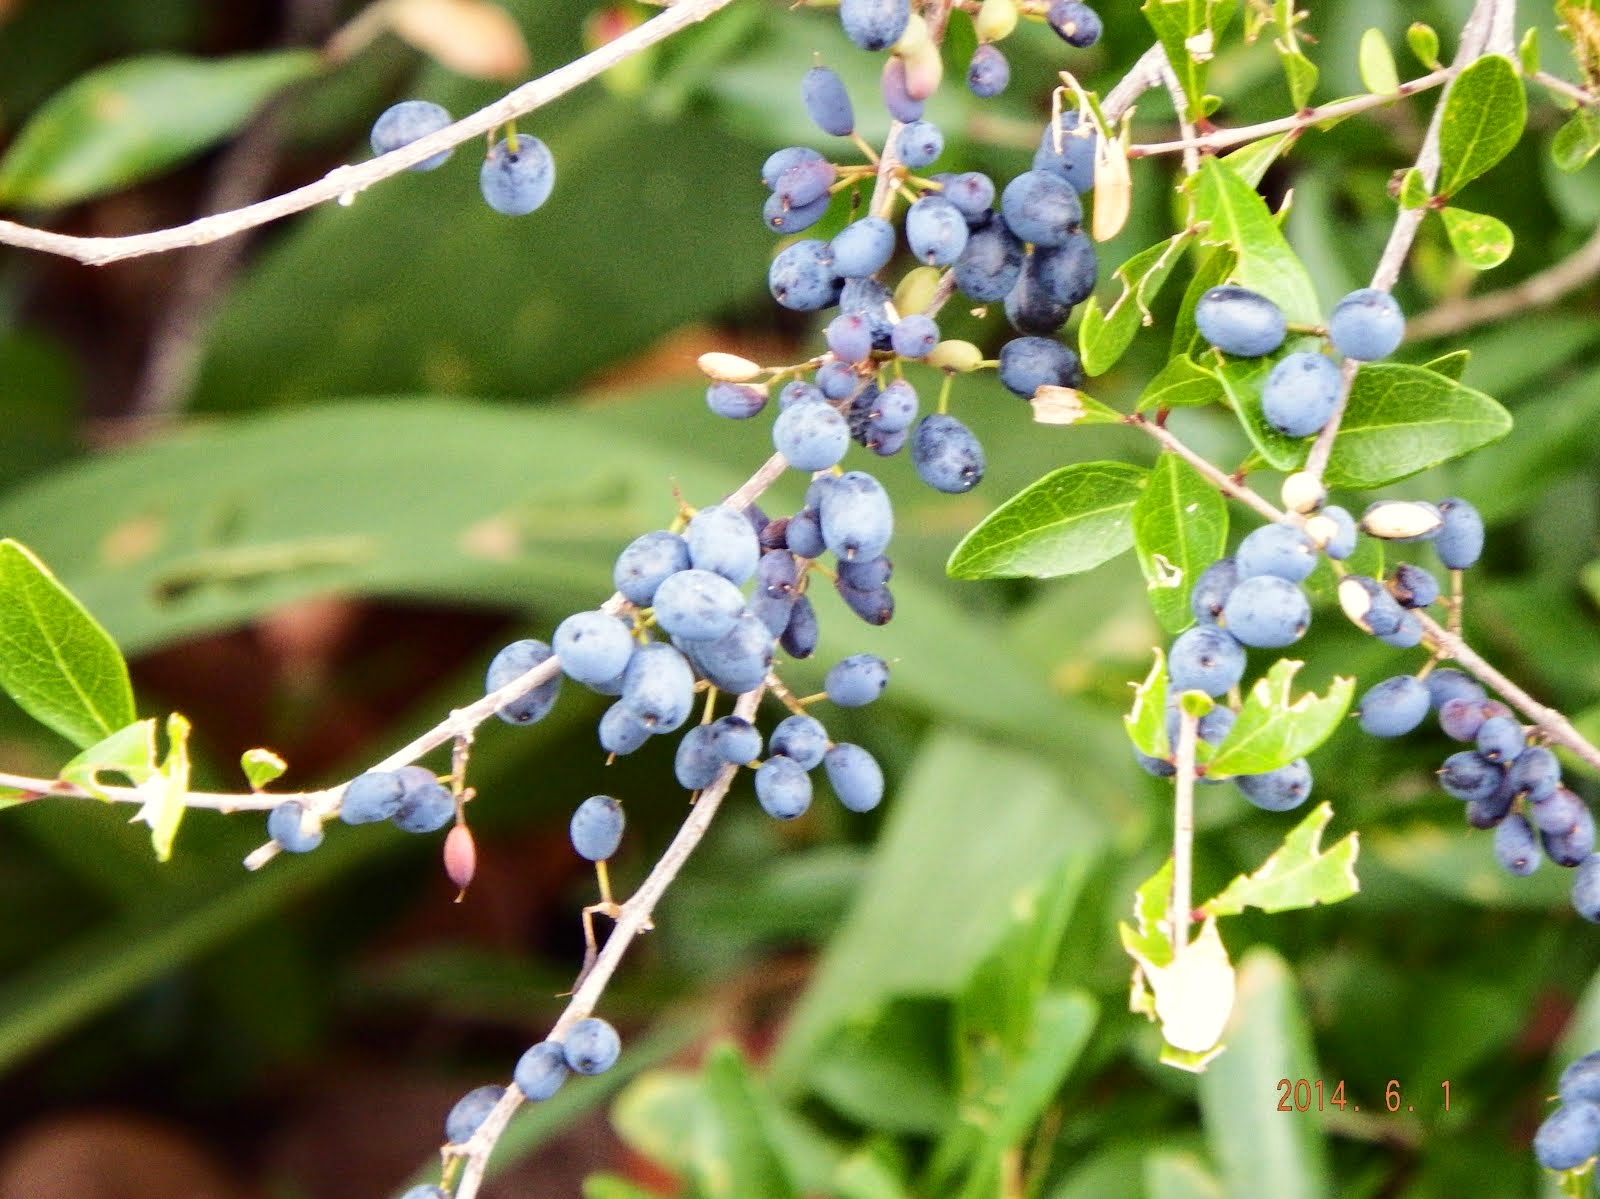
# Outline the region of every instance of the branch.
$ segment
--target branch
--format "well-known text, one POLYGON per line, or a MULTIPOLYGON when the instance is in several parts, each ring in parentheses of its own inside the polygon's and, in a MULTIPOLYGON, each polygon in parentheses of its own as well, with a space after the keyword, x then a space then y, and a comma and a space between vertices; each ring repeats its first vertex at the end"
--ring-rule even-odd
POLYGON ((1534 73, 1530 78, 1546 88, 1580 105, 1592 107, 1600 105, 1600 97, 1585 88, 1542 70, 1534 73))
POLYGON ((215 242, 335 199, 347 203, 364 189, 438 153, 485 134, 511 120, 537 110, 635 54, 728 6, 734 0, 679 0, 673 7, 586 55, 516 89, 494 103, 438 131, 367 162, 335 168, 318 181, 264 201, 160 231, 121 237, 81 237, 61 234, 0 220, 0 242, 96 265, 215 242))
POLYGON ((1270 522, 1280 522, 1286 520, 1286 514, 1273 505, 1253 489, 1226 473, 1189 447, 1166 428, 1148 420, 1140 414, 1136 413, 1123 418, 1125 423, 1146 433, 1164 447, 1182 458, 1216 486, 1224 494, 1247 505, 1270 522))
POLYGON ((1148 48, 1122 79, 1107 94, 1101 105, 1101 111, 1108 121, 1118 120, 1128 111, 1143 93, 1162 84, 1162 69, 1168 65, 1163 46, 1158 42, 1148 48))
MULTIPOLYGON (((635 938, 650 927, 655 906, 705 835, 740 767, 729 765, 702 793, 664 854, 617 915, 613 929, 590 970, 551 1029, 548 1039, 559 1041, 576 1022, 591 1015, 609 981, 635 938)), ((447 1165, 451 1158, 463 1159, 464 1165, 453 1199, 474 1199, 483 1180, 489 1156, 524 1097, 513 1082, 475 1134, 463 1145, 444 1149, 447 1165)), ((733 712, 752 722, 765 689, 759 688, 740 696, 733 712)))
POLYGON ((1511 287, 1476 297, 1447 301, 1409 322, 1406 332, 1407 340, 1421 340, 1457 334, 1466 330, 1525 313, 1529 310, 1549 305, 1600 277, 1600 226, 1586 242, 1569 257, 1511 287))
POLYGON ((1192 866, 1194 831, 1194 801, 1197 718, 1184 709, 1180 702, 1178 733, 1175 755, 1176 773, 1174 794, 1173 875, 1168 917, 1174 965, 1188 948, 1192 909, 1192 866))

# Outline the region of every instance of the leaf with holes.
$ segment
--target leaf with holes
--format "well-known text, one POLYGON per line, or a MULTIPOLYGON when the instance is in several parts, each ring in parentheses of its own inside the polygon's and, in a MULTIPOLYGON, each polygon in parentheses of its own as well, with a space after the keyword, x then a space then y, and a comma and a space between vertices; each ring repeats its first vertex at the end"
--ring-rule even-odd
POLYGON ((1178 455, 1165 451, 1156 462, 1133 510, 1134 548, 1146 580, 1148 598, 1159 621, 1169 633, 1180 632, 1194 621, 1188 598, 1195 577, 1223 554, 1229 522, 1226 503, 1217 488, 1178 455))
POLYGON ((1354 680, 1348 677, 1335 678, 1324 697, 1308 692, 1296 698, 1291 693, 1291 682, 1303 663, 1281 658, 1252 687, 1230 731, 1215 750, 1208 767, 1208 775, 1221 776, 1268 773, 1310 753, 1332 735, 1347 712, 1353 694, 1354 680))
POLYGON ((1358 834, 1353 831, 1326 851, 1320 846, 1322 836, 1334 813, 1330 804, 1323 802, 1310 812, 1254 874, 1237 876, 1223 891, 1200 907, 1209 916, 1237 915, 1249 907, 1272 913, 1340 902, 1356 894, 1361 889, 1354 869, 1359 847, 1358 834))

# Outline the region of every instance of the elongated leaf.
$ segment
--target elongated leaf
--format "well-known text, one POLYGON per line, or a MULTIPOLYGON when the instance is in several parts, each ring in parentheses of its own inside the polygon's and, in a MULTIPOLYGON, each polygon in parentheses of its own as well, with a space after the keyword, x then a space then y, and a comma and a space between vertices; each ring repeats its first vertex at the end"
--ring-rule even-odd
POLYGON ((1195 1154, 1177 1152, 1170 1150, 1157 1150, 1146 1159, 1143 1179, 1145 1187, 1144 1193, 1151 1199, 1226 1199, 1221 1183, 1195 1154))
POLYGON ((1278 659, 1264 676, 1253 685, 1234 724, 1208 763, 1208 775, 1258 774, 1274 770, 1310 753, 1333 733, 1349 708, 1355 681, 1348 677, 1337 677, 1322 698, 1309 691, 1296 699, 1291 694, 1291 682, 1303 663, 1290 659, 1278 659))
POLYGON ((1487 270, 1500 265, 1510 256, 1513 248, 1513 235, 1509 227, 1495 217, 1446 206, 1440 212, 1450 243, 1462 260, 1474 269, 1487 270))
POLYGON ((1141 412, 1185 406, 1199 406, 1215 402, 1223 397, 1224 392, 1215 374, 1197 365, 1184 353, 1172 358, 1146 387, 1137 404, 1137 410, 1141 412))
POLYGON ((1167 758, 1171 751, 1167 736, 1165 719, 1168 678, 1164 652, 1159 646, 1154 649, 1155 660, 1149 673, 1134 689, 1134 701, 1129 712, 1124 718, 1124 724, 1130 738, 1140 751, 1152 757, 1167 758))
POLYGON ((1433 70, 1440 69, 1438 33, 1430 26, 1421 22, 1413 22, 1407 29, 1407 40, 1412 52, 1423 65, 1433 70))
POLYGON ((1501 55, 1486 55, 1464 69, 1447 92, 1439 131, 1440 171, 1436 192, 1448 197, 1495 166, 1519 140, 1526 120, 1526 98, 1523 84, 1512 61, 1501 55))
POLYGON ((145 783, 159 768, 156 738, 157 722, 155 718, 148 718, 126 726, 94 745, 83 750, 60 770, 60 778, 99 795, 102 774, 116 774, 137 785, 145 783))
POLYGON ((1204 159, 1196 183, 1196 218, 1210 223, 1202 241, 1231 248, 1237 259, 1232 275, 1240 284, 1273 299, 1291 322, 1314 324, 1321 320, 1320 306, 1307 271, 1288 244, 1264 199, 1226 162, 1213 158, 1204 159))
POLYGON ((712 1124, 700 1129, 701 1153, 696 1154, 700 1187, 707 1196, 737 1199, 758 1195, 784 1199, 797 1193, 774 1144, 766 1117, 767 1098, 759 1093, 739 1051, 730 1045, 721 1045, 711 1051, 705 1069, 706 1096, 712 1124))
POLYGON ((0 686, 30 715, 83 749, 134 723, 136 713, 126 664, 117 646, 79 601, 67 591, 30 550, 12 539, 0 540, 0 686))
POLYGON ((953 578, 1052 577, 1089 570, 1128 550, 1133 545, 1132 510, 1148 474, 1142 468, 1110 461, 1071 465, 1052 472, 1001 505, 967 535, 951 554, 946 570, 953 578))
POLYGON ((1239 965, 1235 1010, 1225 1037, 1229 1047, 1202 1076, 1199 1086, 1201 1112, 1214 1159, 1221 1168, 1224 1191, 1231 1199, 1322 1199, 1330 1193, 1323 1135, 1318 1121, 1275 1111, 1274 1085, 1279 1078, 1319 1078, 1305 1017, 1290 968, 1273 951, 1258 947, 1245 954, 1239 965))
POLYGON ((1206 114, 1204 85, 1209 63, 1219 47, 1219 39, 1233 18, 1237 6, 1234 0, 1144 0, 1141 9, 1162 45, 1184 91, 1191 120, 1206 114))
POLYGON ((1097 295, 1089 298, 1079 330, 1079 346, 1084 370, 1091 375, 1101 375, 1118 360, 1131 344, 1140 326, 1152 324, 1149 306, 1179 260, 1181 249, 1187 245, 1192 234, 1184 231, 1135 255, 1113 272, 1123 290, 1108 309, 1102 310, 1097 295))
POLYGON ((1333 815, 1332 806, 1325 802, 1318 805, 1285 838, 1283 843, 1254 874, 1237 876, 1221 893, 1201 906, 1208 915, 1222 916, 1239 914, 1249 906, 1271 913, 1339 902, 1360 891, 1354 867, 1358 851, 1358 833, 1352 832, 1325 851, 1320 840, 1333 815))
POLYGON ((1504 437, 1512 427, 1511 415, 1492 398, 1424 367, 1388 364, 1364 365, 1355 377, 1341 429, 1330 458, 1326 479, 1331 485, 1367 489, 1393 483, 1504 437))
POLYGON ((0 200, 30 206, 57 206, 104 194, 164 171, 234 133, 265 99, 289 83, 311 76, 319 68, 319 57, 311 51, 287 50, 217 59, 200 59, 166 55, 142 57, 111 64, 82 77, 51 99, 24 127, 0 164, 0 200))
POLYGON ((1552 141, 1551 150, 1555 165, 1564 172, 1575 172, 1583 168, 1600 150, 1600 111, 1587 107, 1580 107, 1557 132, 1552 141))
POLYGON ((1278 45, 1280 60, 1295 109, 1302 109, 1307 106, 1319 77, 1319 69, 1297 46, 1286 48, 1280 43, 1278 45))
POLYGON ((1290 132, 1271 136, 1244 144, 1222 156, 1222 159, 1231 170, 1252 187, 1259 186, 1266 173, 1285 151, 1293 146, 1294 137, 1290 132))
POLYGON ((1460 381, 1471 358, 1471 350, 1461 349, 1443 355, 1424 364, 1424 368, 1432 371, 1454 381, 1460 381))
POLYGON ((1361 38, 1358 55, 1358 68, 1363 85, 1373 94, 1393 94, 1399 90, 1399 78, 1393 54, 1383 30, 1376 28, 1368 28, 1361 38))
POLYGON ((957 1116, 957 1099, 947 1048, 950 1042, 951 1006, 942 1000, 918 997, 891 1000, 869 1019, 857 1019, 844 1025, 825 1043, 809 1075, 810 1087, 842 1115, 868 1125, 897 1133, 936 1136, 945 1130, 957 1116))
POLYGON ((1223 554, 1229 525, 1226 503, 1218 490, 1178 455, 1166 451, 1158 459, 1133 509, 1134 548, 1146 579, 1148 595, 1157 618, 1168 632, 1177 633, 1195 620, 1189 606, 1189 592, 1198 574, 1223 554))

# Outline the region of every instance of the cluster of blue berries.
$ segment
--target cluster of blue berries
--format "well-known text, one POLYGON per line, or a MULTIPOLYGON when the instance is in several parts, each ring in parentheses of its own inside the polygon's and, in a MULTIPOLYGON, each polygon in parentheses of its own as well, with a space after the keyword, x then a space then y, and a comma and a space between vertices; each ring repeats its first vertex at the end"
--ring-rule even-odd
MULTIPOLYGON (((1341 389, 1339 364, 1320 350, 1297 349, 1287 354, 1274 365, 1261 389, 1262 412, 1268 424, 1284 435, 1298 438, 1316 434, 1330 421, 1341 389)), ((1213 347, 1235 357, 1256 358, 1272 354, 1282 346, 1288 334, 1286 318, 1273 300, 1237 285, 1222 285, 1207 290, 1196 304, 1195 319, 1199 332, 1213 347)), ((1364 287, 1348 294, 1337 303, 1327 322, 1327 337, 1333 349, 1347 360, 1376 361, 1387 357, 1398 347, 1404 335, 1405 319, 1400 307, 1388 292, 1364 287)))
MULTIPOLYGON (((491 147, 480 169, 480 190, 487 205, 504 215, 524 215, 535 211, 549 199, 555 179, 554 161, 548 148, 539 138, 516 133, 513 126, 505 137, 491 147)), ((370 140, 374 154, 383 155, 448 126, 454 119, 444 107, 430 101, 408 100, 393 105, 379 116, 371 131, 370 140)), ((409 168, 416 171, 428 171, 441 167, 454 151, 446 150, 409 168)))
POLYGON ((1535 1135, 1533 1145, 1535 1157, 1543 1167, 1556 1171, 1568 1171, 1590 1166, 1600 1152, 1600 1052, 1592 1052, 1569 1064, 1561 1074, 1558 1084, 1559 1105, 1542 1122, 1535 1135))

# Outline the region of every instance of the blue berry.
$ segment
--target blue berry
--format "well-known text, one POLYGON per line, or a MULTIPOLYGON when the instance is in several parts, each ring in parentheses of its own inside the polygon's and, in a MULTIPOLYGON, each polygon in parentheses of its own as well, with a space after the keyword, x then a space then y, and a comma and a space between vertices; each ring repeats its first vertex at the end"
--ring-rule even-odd
POLYGON ((1470 826, 1482 830, 1492 829, 1497 827, 1511 809, 1513 798, 1508 788, 1502 785, 1493 795, 1468 801, 1465 810, 1465 816, 1470 826))
POLYGON ((907 79, 904 59, 897 55, 891 55, 885 61, 880 81, 880 91, 885 107, 894 119, 906 123, 920 119, 924 111, 923 101, 911 96, 907 89, 907 79))
POLYGON ((613 573, 614 587, 629 601, 640 606, 648 606, 653 602, 655 591, 667 577, 690 566, 688 547, 681 537, 668 531, 658 530, 641 535, 628 545, 617 558, 613 573))
POLYGON ((905 235, 912 254, 927 265, 946 266, 956 261, 965 248, 969 238, 968 226, 960 211, 948 200, 939 195, 928 194, 919 198, 907 211, 905 222, 905 235))
POLYGON ((504 1095, 504 1088, 497 1085, 485 1085, 468 1092, 460 1098, 447 1115, 445 1128, 447 1142, 454 1145, 464 1144, 477 1132, 491 1111, 504 1095))
POLYGON ((1327 505, 1321 509, 1318 515, 1326 518, 1334 524, 1334 531, 1324 548, 1329 558, 1336 560, 1343 560, 1350 557, 1357 545, 1358 528, 1352 515, 1343 507, 1335 505, 1327 505))
POLYGON ((1032 161, 1032 170, 1049 172, 1061 178, 1082 195, 1093 188, 1098 135, 1092 129, 1082 137, 1077 135, 1080 118, 1076 109, 1062 113, 1054 128, 1047 122, 1042 132, 1038 147, 1032 161))
MULTIPOLYGON (((778 406, 780 412, 797 403, 808 401, 819 401, 827 398, 821 388, 812 383, 801 380, 795 380, 785 385, 780 391, 778 398, 778 406)), ((830 367, 840 367, 849 375, 849 368, 840 363, 827 363, 822 369, 826 370, 830 367)))
POLYGON ((887 349, 893 323, 889 317, 888 308, 891 297, 886 287, 875 278, 855 278, 845 280, 841 288, 839 303, 842 311, 861 315, 868 320, 872 330, 875 349, 887 349))
MULTIPOLYGON (((538 639, 524 639, 510 644, 499 651, 488 667, 485 684, 485 692, 494 692, 548 660, 552 655, 551 647, 538 639)), ((525 725, 537 722, 545 716, 558 698, 561 680, 559 673, 531 691, 508 702, 498 709, 496 714, 507 723, 525 725)))
POLYGON ((1554 835, 1565 835, 1570 833, 1582 823, 1587 813, 1585 802, 1569 789, 1563 786, 1556 786, 1548 793, 1539 798, 1529 797, 1526 810, 1532 823, 1542 831, 1554 835))
POLYGON ((758 414, 765 408, 768 398, 766 388, 750 384, 718 381, 709 384, 706 394, 707 408, 716 415, 729 419, 747 419, 758 414))
POLYGON ((756 585, 748 604, 750 611, 759 618, 772 636, 780 635, 787 625, 792 607, 797 597, 798 570, 794 556, 786 549, 774 549, 764 553, 757 569, 756 585))
POLYGON ((1259 575, 1242 580, 1229 594, 1223 608, 1222 621, 1228 632, 1245 646, 1263 648, 1281 648, 1297 642, 1310 624, 1310 606, 1307 597, 1298 585, 1276 575, 1259 575))
POLYGON ((892 259, 895 248, 895 234, 893 226, 882 217, 868 216, 852 222, 837 233, 829 244, 834 269, 840 276, 848 278, 873 276, 892 259))
POLYGON ((1466 569, 1475 564, 1481 555, 1484 543, 1484 524, 1476 508, 1466 500, 1458 498, 1441 500, 1437 506, 1442 518, 1442 524, 1433 540, 1434 549, 1443 565, 1450 569, 1466 569))
POLYGON ((1020 278, 1024 259, 1023 245, 1000 218, 970 233, 965 248, 952 266, 953 277, 958 288, 970 298, 984 303, 1004 300, 1020 278))
POLYGON ((802 594, 797 597, 790 613, 789 622, 780 636, 780 644, 786 654, 795 659, 806 659, 814 653, 818 643, 819 631, 814 609, 808 596, 802 594))
POLYGON ((804 239, 795 242, 780 251, 770 266, 768 276, 769 289, 774 299, 782 306, 797 311, 817 311, 838 301, 841 283, 833 269, 826 244, 815 239, 804 239))
POLYGON ((1414 730, 1429 713, 1429 701, 1427 687, 1413 675, 1398 675, 1387 679, 1369 688, 1360 701, 1358 716, 1361 728, 1370 735, 1387 738, 1401 736, 1414 730))
POLYGON ((1533 830, 1526 819, 1519 813, 1514 812, 1505 817, 1495 830, 1493 847, 1496 860, 1501 867, 1514 876, 1523 877, 1533 873, 1541 861, 1541 852, 1533 830))
POLYGON ((1558 1107, 1540 1124, 1533 1141, 1533 1153, 1541 1166, 1551 1170, 1569 1170, 1582 1165, 1600 1153, 1600 1106, 1590 1102, 1580 1101, 1558 1107))
POLYGON ((776 151, 766 159, 761 169, 761 178, 765 187, 770 191, 776 188, 779 180, 787 170, 808 161, 823 161, 823 155, 808 147, 792 146, 776 151))
POLYGON ((1102 24, 1099 15, 1086 4, 1073 0, 1055 0, 1048 9, 1047 20, 1052 29, 1065 41, 1076 48, 1087 48, 1093 46, 1102 36, 1102 24))
POLYGON ((693 726, 680 740, 675 753, 674 772, 679 785, 690 791, 701 790, 711 785, 726 764, 716 751, 710 726, 702 724, 693 726))
MULTIPOLYGON (((939 327, 933 318, 920 314, 913 314, 904 317, 894 325, 891 335, 891 347, 898 357, 909 359, 923 359, 932 351, 940 339, 939 327)), ((890 386, 902 385, 909 388, 904 380, 895 380, 890 386)))
POLYGON ((1566 832, 1552 833, 1541 830, 1540 838, 1547 857, 1557 866, 1570 869, 1579 865, 1594 851, 1596 839, 1596 826, 1593 816, 1586 807, 1579 807, 1576 822, 1566 832))
POLYGON ((1243 539, 1234 555, 1241 580, 1264 575, 1275 576, 1293 583, 1306 579, 1315 567, 1317 559, 1317 547, 1302 530, 1290 524, 1276 523, 1258 527, 1243 539))
POLYGON ((1239 286, 1223 285, 1211 288, 1202 294, 1194 309, 1194 318, 1200 334, 1209 344, 1226 353, 1240 357, 1259 357, 1275 352, 1286 337, 1286 319, 1278 306, 1265 296, 1239 286))
POLYGON ((839 578, 853 587, 861 589, 869 589, 882 586, 889 582, 893 574, 893 565, 891 560, 883 556, 870 559, 859 559, 838 563, 837 571, 839 578))
POLYGON ((1024 398, 1031 398, 1039 387, 1046 385, 1076 387, 1082 382, 1081 366, 1077 355, 1073 350, 1052 338, 1033 336, 1022 336, 1010 340, 1002 346, 998 360, 998 377, 1003 386, 1024 398))
POLYGON ((818 65, 811 68, 802 79, 802 99, 808 115, 824 132, 834 136, 848 136, 854 129, 853 107, 844 85, 838 74, 826 67, 818 65))
POLYGON ((745 718, 735 715, 729 715, 718 719, 708 726, 711 731, 712 745, 723 762, 736 765, 745 765, 759 757, 762 749, 762 739, 759 730, 745 718))
POLYGON ((1437 775, 1441 788, 1449 795, 1464 802, 1487 800, 1498 792, 1504 782, 1504 768, 1487 760, 1475 751, 1463 750, 1446 757, 1437 775))
POLYGON ((807 471, 823 470, 836 465, 843 457, 851 440, 847 420, 825 400, 794 404, 780 413, 773 426, 772 437, 774 446, 795 468, 807 471))
POLYGON ((1387 357, 1397 349, 1404 336, 1405 318, 1398 304, 1389 293, 1371 288, 1363 288, 1350 292, 1338 302, 1328 320, 1328 335, 1335 349, 1347 358, 1363 361, 1376 361, 1387 357))
POLYGON ((775 756, 783 756, 794 760, 805 770, 813 769, 822 762, 828 746, 828 736, 822 724, 810 715, 796 714, 783 719, 773 731, 769 740, 769 750, 775 756))
POLYGON ((1196 620, 1204 624, 1216 624, 1223 611, 1227 598, 1238 584, 1240 577, 1236 561, 1231 557, 1224 557, 1209 565, 1195 582, 1190 595, 1190 608, 1196 620))
POLYGON ((555 180, 554 160, 545 144, 537 138, 518 134, 514 151, 510 148, 509 140, 503 140, 491 149, 480 170, 480 189, 487 204, 496 211, 505 215, 524 215, 541 207, 549 199, 555 180))
POLYGON ((792 516, 785 534, 791 552, 800 558, 811 559, 820 557, 826 548, 822 540, 818 515, 814 509, 806 508, 792 516))
POLYGON ((1287 355, 1273 367, 1264 384, 1261 395, 1263 414, 1270 425, 1284 435, 1297 438, 1311 435, 1321 430, 1331 417, 1339 393, 1340 371, 1334 361, 1321 353, 1297 351, 1287 355))
POLYGON ((1575 911, 1583 918, 1592 923, 1600 924, 1600 854, 1592 853, 1577 867, 1571 893, 1571 901, 1575 911))
POLYGON ((595 795, 584 800, 574 811, 569 823, 569 833, 572 844, 579 856, 591 861, 609 860, 619 848, 625 825, 625 816, 619 801, 608 795, 595 795))
POLYGON ((1523 749, 1507 769, 1507 784, 1514 796, 1535 803, 1542 802, 1555 792, 1561 779, 1560 763, 1552 751, 1542 746, 1531 746, 1523 749))
POLYGON ((980 172, 965 172, 960 174, 943 173, 933 176, 934 180, 942 185, 941 194, 953 204, 962 214, 971 229, 985 225, 993 218, 992 207, 996 195, 994 183, 990 177, 980 172))
POLYGON ((689 639, 708 640, 721 636, 732 629, 740 612, 744 610, 744 598, 738 587, 724 577, 706 570, 692 569, 674 573, 657 590, 654 602, 654 613, 658 623, 667 633, 689 639))
POLYGON ((422 767, 407 767, 400 770, 403 786, 401 802, 391 820, 395 826, 406 832, 419 835, 435 832, 454 820, 456 813, 455 799, 450 790, 438 782, 431 772, 422 767))
POLYGON ((904 165, 914 171, 932 164, 944 150, 944 135, 938 126, 926 120, 919 120, 903 125, 896 141, 896 152, 904 165))
POLYGON ((936 490, 949 494, 960 494, 969 491, 982 480, 985 469, 985 457, 977 437, 955 417, 942 413, 932 413, 922 418, 915 426, 910 441, 910 451, 914 468, 921 479, 936 490))
MULTIPOLYGON (((374 154, 383 155, 448 126, 453 120, 451 114, 440 105, 427 101, 410 100, 397 103, 384 111, 373 125, 370 136, 370 141, 374 154)), ((448 149, 408 168, 413 171, 430 171, 440 166, 449 159, 453 151, 448 149)))
POLYGON ((842 26, 848 38, 861 49, 869 51, 883 50, 895 43, 905 31, 910 19, 910 0, 840 0, 839 15, 842 26))
POLYGON ((346 824, 355 825, 379 822, 391 818, 400 806, 403 790, 401 779, 394 771, 373 771, 357 776, 347 786, 341 798, 339 816, 346 824))
POLYGON ((590 1017, 577 1021, 568 1032, 562 1044, 563 1054, 568 1068, 577 1074, 592 1075, 603 1073, 614 1065, 620 1053, 620 1039, 615 1029, 606 1021, 597 1017, 590 1017))
POLYGON ((1477 751, 1489 762, 1508 764, 1515 760, 1525 748, 1525 737, 1521 724, 1512 716, 1496 716, 1482 722, 1476 737, 1477 751))
POLYGON ((1241 775, 1234 779, 1235 784, 1248 801, 1258 808, 1269 811, 1287 811, 1299 806, 1309 797, 1312 785, 1312 775, 1306 759, 1300 758, 1271 772, 1255 775, 1241 775))
POLYGON ((721 637, 707 641, 685 641, 683 648, 703 676, 715 687, 730 694, 742 694, 755 688, 765 679, 771 665, 773 635, 763 621, 748 609, 740 613, 732 629, 721 637))
POLYGON ((632 655, 635 645, 629 626, 604 611, 587 611, 570 615, 558 625, 552 639, 552 647, 561 660, 562 671, 578 682, 590 685, 604 684, 620 676, 632 655))
POLYGON ((1092 237, 1080 229, 1069 234, 1061 245, 1053 247, 1037 246, 1030 256, 1031 275, 1045 294, 1057 303, 1070 307, 1081 303, 1092 294, 1097 280, 1098 261, 1092 237))
POLYGON ((1440 703, 1438 709, 1438 722, 1442 731, 1452 739, 1465 742, 1474 741, 1483 723, 1494 715, 1509 715, 1509 709, 1495 701, 1464 696, 1453 696, 1440 703))
POLYGON ((597 727, 599 743, 608 753, 622 755, 632 753, 647 741, 652 731, 637 711, 624 702, 619 701, 608 708, 599 721, 597 727))
POLYGON ((824 767, 830 784, 843 807, 854 812, 865 812, 877 807, 883 797, 884 783, 881 769, 875 758, 862 747, 841 741, 824 754, 824 767))
POLYGON ((1352 574, 1344 577, 1338 585, 1338 597, 1342 611, 1354 623, 1365 631, 1376 636, 1385 636, 1395 633, 1402 623, 1404 612, 1389 591, 1370 577, 1352 574))
POLYGON ((766 228, 779 235, 786 235, 802 232, 816 224, 826 215, 831 202, 831 196, 825 193, 802 203, 790 200, 787 196, 775 193, 767 198, 762 207, 762 219, 766 228))
POLYGON ((837 168, 828 160, 819 157, 804 159, 789 167, 780 174, 772 191, 772 197, 785 209, 807 207, 828 199, 830 190, 837 177, 837 168))
POLYGON ((1004 300, 1004 310, 1011 327, 1022 334, 1051 335, 1062 329, 1071 314, 1071 306, 1054 299, 1038 275, 1038 247, 1034 247, 1025 254, 1019 279, 1004 300))
POLYGON ((839 401, 854 395, 863 384, 863 380, 849 363, 830 361, 818 369, 816 377, 816 387, 825 399, 839 401))
POLYGON ((893 529, 893 512, 888 495, 877 480, 865 472, 851 471, 837 477, 822 495, 819 510, 822 537, 828 549, 842 560, 877 557, 887 548, 893 529))
POLYGON ((267 816, 267 833, 285 851, 291 853, 305 853, 317 848, 322 842, 324 835, 319 823, 307 828, 303 821, 305 810, 302 804, 295 800, 285 800, 276 805, 267 816))
POLYGON ((992 43, 981 43, 975 49, 969 63, 966 75, 967 86, 974 96, 985 99, 993 97, 1005 91, 1010 81, 1010 65, 1004 53, 992 43))
POLYGON ((1558 1094, 1563 1105, 1581 1102, 1600 1103, 1600 1050, 1587 1054, 1573 1061, 1563 1070, 1558 1082, 1558 1094))
POLYGON ((1038 246, 1058 246, 1064 244, 1072 232, 1076 231, 1082 218, 1082 208, 1077 191, 1061 177, 1045 171, 1031 170, 1014 177, 1001 194, 1001 211, 1010 229, 1020 239, 1038 246))
POLYGON ((649 731, 659 733, 677 728, 687 719, 693 702, 694 677, 687 662, 679 651, 668 645, 654 643, 637 649, 624 672, 621 703, 632 709, 649 731))
POLYGON ((1411 609, 1427 607, 1437 600, 1440 593, 1438 583, 1432 574, 1420 567, 1407 563, 1401 563, 1396 566, 1393 577, 1391 591, 1402 606, 1411 609))
POLYGON ((1246 663, 1246 653, 1240 642, 1227 632, 1213 626, 1197 625, 1179 635, 1172 645, 1169 655, 1169 680, 1173 691, 1198 690, 1212 696, 1222 696, 1241 680, 1246 663))
POLYGON ((806 769, 793 759, 785 756, 775 755, 767 759, 755 772, 754 783, 760 805, 770 815, 778 819, 791 820, 803 814, 809 807, 812 795, 812 785, 806 769))
POLYGON ((562 1045, 556 1042, 546 1040, 533 1045, 519 1059, 513 1071, 513 1081, 529 1101, 541 1101, 551 1098, 560 1088, 569 1074, 562 1045))
POLYGON ((1431 672, 1424 681, 1429 691, 1430 703, 1436 711, 1449 699, 1458 698, 1481 701, 1487 698, 1486 692, 1478 682, 1463 672, 1452 668, 1441 668, 1431 672))
POLYGON ((881 658, 868 654, 856 654, 838 661, 827 673, 824 688, 831 702, 843 707, 860 707, 871 703, 880 696, 888 681, 888 666, 881 658))
POLYGON ((753 575, 760 555, 760 548, 756 533, 749 520, 741 510, 719 505, 712 505, 699 510, 689 522, 684 535, 692 565, 697 569, 710 571, 720 575, 740 586, 753 575))
POLYGON ((835 589, 841 598, 854 614, 870 625, 879 626, 886 624, 894 616, 894 598, 888 587, 882 585, 864 588, 853 586, 841 577, 835 580, 835 589))
POLYGON ((1407 649, 1420 645, 1423 635, 1423 631, 1420 621, 1414 612, 1407 611, 1402 614, 1401 622, 1394 632, 1379 636, 1379 640, 1394 648, 1407 649))

